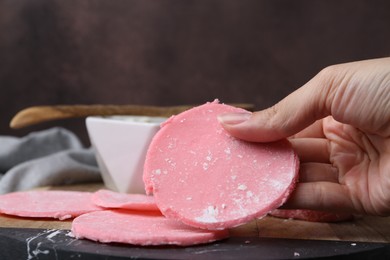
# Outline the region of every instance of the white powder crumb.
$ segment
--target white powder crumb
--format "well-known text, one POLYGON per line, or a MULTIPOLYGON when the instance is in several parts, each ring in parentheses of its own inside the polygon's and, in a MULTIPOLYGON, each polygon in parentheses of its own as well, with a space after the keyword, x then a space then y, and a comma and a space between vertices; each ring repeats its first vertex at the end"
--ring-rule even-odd
POLYGON ((225 149, 224 152, 228 155, 232 154, 231 153, 231 149, 229 147, 225 149))
POLYGON ((161 173, 161 169, 157 169, 152 172, 156 175, 160 175, 161 173))
POLYGON ((65 235, 72 238, 76 238, 76 236, 70 231, 66 234, 65 235))
POLYGON ((172 149, 176 147, 177 139, 176 138, 172 138, 170 143, 168 145, 168 149, 172 149))
POLYGON ((279 190, 284 187, 282 183, 280 181, 274 180, 270 180, 270 184, 275 190, 279 190))
POLYGON ((225 204, 223 204, 221 205, 222 209, 224 209, 228 206, 225 204))
POLYGON ((246 240, 245 243, 246 244, 250 244, 252 242, 250 240, 246 240))
POLYGON ((251 191, 247 191, 246 196, 248 198, 254 197, 253 196, 253 192, 251 191))
POLYGON ((191 199, 192 201, 192 197, 187 197, 186 200, 190 201, 191 199))
POLYGON ((300 255, 300 253, 296 252, 294 252, 294 257, 299 257, 300 255))
POLYGON ((165 161, 173 167, 177 166, 176 165, 176 164, 172 159, 168 158, 166 158, 165 161))
POLYGON ((208 206, 207 210, 208 214, 215 215, 219 214, 218 213, 218 211, 216 207, 214 206, 208 206))
POLYGON ((206 170, 208 169, 208 163, 203 163, 203 169, 206 170))
POLYGON ((242 159, 243 157, 244 156, 240 154, 236 156, 239 158, 242 159))
POLYGON ((232 175, 231 178, 232 180, 236 180, 237 176, 236 175, 232 175))
POLYGON ((196 218, 195 219, 200 222, 205 223, 216 223, 217 221, 216 216, 218 216, 218 209, 214 206, 209 206, 203 210, 203 215, 196 218))
POLYGON ((247 188, 247 186, 243 184, 240 184, 237 189, 240 190, 246 190, 247 188))
POLYGON ((354 243, 351 243, 351 246, 356 246, 358 244, 354 243))
POLYGON ((186 121, 185 117, 184 119, 180 120, 180 123, 182 123, 186 121))

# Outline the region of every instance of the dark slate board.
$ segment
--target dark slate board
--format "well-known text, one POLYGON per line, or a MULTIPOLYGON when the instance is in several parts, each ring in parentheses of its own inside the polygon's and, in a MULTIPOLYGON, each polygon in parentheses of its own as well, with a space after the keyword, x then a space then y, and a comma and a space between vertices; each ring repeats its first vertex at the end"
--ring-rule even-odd
POLYGON ((0 259, 4 260, 9 259, 88 259, 105 259, 109 260, 126 259, 306 259, 311 258, 374 259, 390 259, 390 244, 334 241, 297 240, 289 239, 236 237, 209 244, 189 247, 166 246, 156 247, 143 247, 119 244, 104 244, 86 240, 80 240, 72 238, 69 230, 56 230, 9 228, 0 228, 0 259))

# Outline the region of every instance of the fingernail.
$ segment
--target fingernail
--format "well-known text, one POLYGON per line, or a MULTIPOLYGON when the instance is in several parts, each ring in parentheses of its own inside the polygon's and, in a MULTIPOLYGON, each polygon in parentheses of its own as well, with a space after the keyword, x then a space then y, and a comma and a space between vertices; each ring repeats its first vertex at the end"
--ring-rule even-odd
POLYGON ((220 123, 231 125, 236 125, 242 123, 246 121, 251 117, 252 113, 248 112, 241 112, 237 113, 228 113, 222 114, 218 116, 218 121, 219 119, 220 123))

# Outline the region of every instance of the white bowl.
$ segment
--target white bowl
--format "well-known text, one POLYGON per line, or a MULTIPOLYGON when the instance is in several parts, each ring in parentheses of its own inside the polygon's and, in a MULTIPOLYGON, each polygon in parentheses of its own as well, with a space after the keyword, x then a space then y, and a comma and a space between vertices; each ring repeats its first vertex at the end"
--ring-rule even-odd
POLYGON ((103 181, 106 187, 113 190, 124 193, 145 193, 144 185, 142 176, 143 174, 143 167, 147 150, 150 143, 153 137, 160 128, 160 124, 167 118, 157 117, 133 116, 122 116, 100 117, 91 116, 86 118, 86 125, 91 144, 95 150, 97 162, 101 172, 103 181))

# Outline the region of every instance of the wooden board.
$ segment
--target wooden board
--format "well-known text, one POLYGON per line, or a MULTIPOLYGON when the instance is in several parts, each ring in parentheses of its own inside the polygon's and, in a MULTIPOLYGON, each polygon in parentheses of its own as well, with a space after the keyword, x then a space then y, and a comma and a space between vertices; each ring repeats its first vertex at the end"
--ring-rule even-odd
POLYGON ((257 221, 257 225, 260 237, 284 238, 299 239, 329 240, 348 241, 373 242, 381 242, 390 243, 390 217, 367 217, 369 216, 350 221, 335 223, 320 223, 295 220, 285 220, 272 217, 267 217, 257 221))

